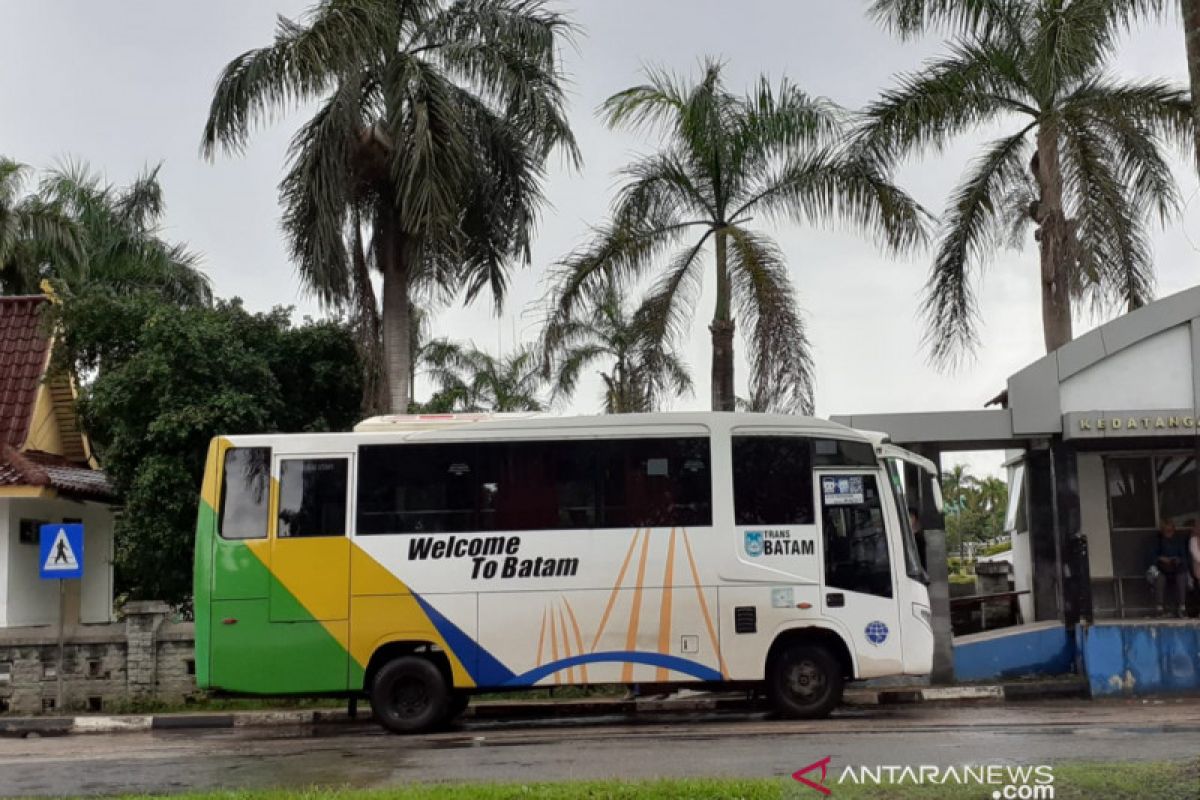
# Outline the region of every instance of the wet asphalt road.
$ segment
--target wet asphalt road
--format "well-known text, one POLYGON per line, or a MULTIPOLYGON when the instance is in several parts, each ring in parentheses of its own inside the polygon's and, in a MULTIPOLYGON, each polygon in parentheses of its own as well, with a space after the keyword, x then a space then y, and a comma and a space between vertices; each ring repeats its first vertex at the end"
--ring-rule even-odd
POLYGON ((271 787, 380 787, 410 782, 567 780, 614 777, 643 778, 670 776, 782 776, 825 756, 832 756, 831 765, 1020 763, 1035 764, 1067 760, 1192 760, 1200 751, 1200 699, 1157 702, 1068 702, 994 705, 920 706, 845 709, 827 721, 809 722, 773 720, 752 714, 661 717, 653 720, 605 719, 509 723, 468 723, 448 732, 404 738, 384 734, 368 723, 320 728, 158 732, 35 739, 0 739, 0 792, 1 796, 107 794, 271 787))

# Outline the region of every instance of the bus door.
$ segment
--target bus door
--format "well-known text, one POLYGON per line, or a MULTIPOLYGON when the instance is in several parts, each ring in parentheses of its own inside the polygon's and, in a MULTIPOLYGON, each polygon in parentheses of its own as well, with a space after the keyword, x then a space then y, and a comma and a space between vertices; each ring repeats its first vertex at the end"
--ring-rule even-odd
POLYGON ((889 543, 887 506, 881 493, 887 490, 878 471, 841 469, 815 471, 815 488, 823 556, 822 609, 824 616, 837 621, 848 635, 856 652, 861 677, 900 673, 903 666, 898 598, 889 543))
POLYGON ((292 687, 292 691, 334 691, 344 689, 347 684, 350 548, 348 536, 353 460, 349 454, 323 454, 277 456, 272 471, 275 481, 275 517, 271 533, 271 580, 269 590, 269 616, 274 640, 286 645, 280 656, 305 677, 297 676, 304 688, 292 687))

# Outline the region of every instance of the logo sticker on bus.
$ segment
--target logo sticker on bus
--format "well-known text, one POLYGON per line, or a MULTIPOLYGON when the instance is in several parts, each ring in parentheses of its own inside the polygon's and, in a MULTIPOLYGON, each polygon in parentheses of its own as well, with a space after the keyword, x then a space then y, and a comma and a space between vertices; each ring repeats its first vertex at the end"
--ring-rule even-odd
POLYGON ((745 546, 746 554, 751 557, 760 557, 763 553, 763 545, 764 539, 762 531, 745 531, 745 546))
POLYGON ((803 539, 793 538, 792 532, 786 529, 770 529, 766 530, 745 531, 745 548, 747 555, 751 557, 770 556, 790 556, 815 555, 815 545, 812 539, 803 539))

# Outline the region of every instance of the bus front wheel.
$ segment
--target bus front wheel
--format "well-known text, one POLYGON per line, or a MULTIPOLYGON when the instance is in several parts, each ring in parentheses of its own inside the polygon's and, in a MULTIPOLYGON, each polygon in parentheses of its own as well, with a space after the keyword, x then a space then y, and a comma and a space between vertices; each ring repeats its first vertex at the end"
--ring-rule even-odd
POLYGON ((377 673, 372 684, 371 699, 373 715, 388 731, 403 734, 420 732, 432 728, 445 719, 451 698, 445 677, 435 664, 420 656, 402 656, 387 663, 377 673))
POLYGON ((783 716, 793 718, 819 718, 828 716, 841 701, 843 686, 842 668, 837 658, 821 645, 797 643, 789 646, 772 661, 767 676, 767 693, 773 709, 783 716))

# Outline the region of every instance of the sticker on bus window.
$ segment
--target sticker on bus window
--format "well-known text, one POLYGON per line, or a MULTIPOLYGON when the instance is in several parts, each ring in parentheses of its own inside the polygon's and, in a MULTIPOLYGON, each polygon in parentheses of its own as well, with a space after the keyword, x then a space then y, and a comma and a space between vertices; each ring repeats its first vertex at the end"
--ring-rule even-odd
POLYGON ((854 505, 864 503, 864 493, 863 478, 859 476, 827 476, 822 478, 822 488, 825 504, 830 506, 837 505, 854 505))

